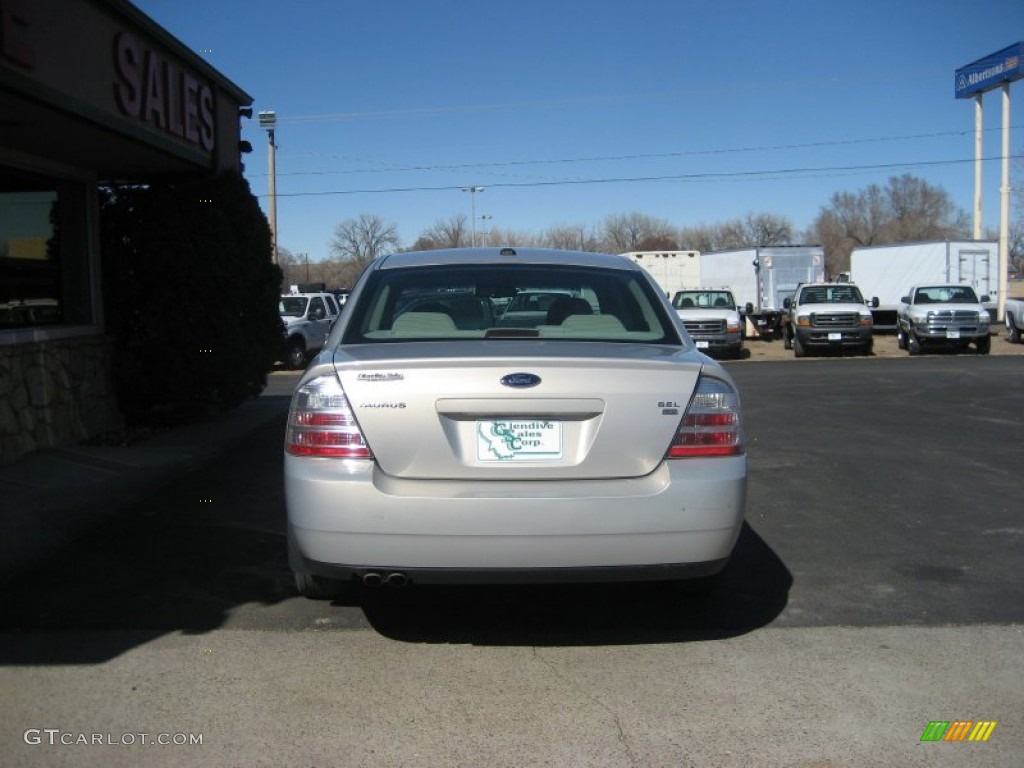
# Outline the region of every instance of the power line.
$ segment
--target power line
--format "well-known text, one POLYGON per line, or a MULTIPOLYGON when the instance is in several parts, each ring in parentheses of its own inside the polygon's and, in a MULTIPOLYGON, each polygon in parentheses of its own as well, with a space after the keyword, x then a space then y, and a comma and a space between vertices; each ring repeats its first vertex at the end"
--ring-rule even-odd
MULTIPOLYGON (((857 165, 728 172, 714 172, 651 176, 615 177, 568 180, 523 182, 488 182, 487 186, 491 188, 530 188, 560 186, 626 183, 689 182, 724 181, 737 179, 758 180, 774 180, 802 174, 829 175, 856 172, 934 167, 973 163, 972 159, 966 159, 857 165)), ((306 192, 277 193, 277 197, 295 197, 447 191, 462 190, 462 185, 421 186, 306 192)), ((1009 160, 1024 159, 1024 155, 1011 155, 1009 160)), ((1002 159, 998 157, 985 160, 1002 159)))
MULTIPOLYGON (((953 131, 829 141, 700 150, 693 150, 658 153, 643 153, 567 158, 554 158, 502 161, 483 163, 472 163, 398 166, 383 168, 370 168, 329 171, 301 171, 278 173, 277 176, 324 175, 342 175, 430 171, 458 171, 487 168, 517 167, 535 165, 555 165, 591 162, 628 161, 708 156, 760 152, 797 150, 928 139, 969 135, 974 131, 953 131)), ((340 155, 317 153, 307 153, 316 157, 347 158, 340 155)), ((1003 130, 1000 128, 988 128, 985 132, 1003 130)), ((251 174, 255 178, 267 174, 251 174)), ((1022 126, 1011 126, 1018 129, 1022 126)))

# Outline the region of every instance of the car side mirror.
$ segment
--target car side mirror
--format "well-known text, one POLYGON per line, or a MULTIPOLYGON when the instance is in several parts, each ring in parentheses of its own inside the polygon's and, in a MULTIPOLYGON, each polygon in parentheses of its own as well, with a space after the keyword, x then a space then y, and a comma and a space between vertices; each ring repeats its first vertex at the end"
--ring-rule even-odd
POLYGON ((980 302, 983 303, 987 303, 991 301, 990 296, 986 294, 985 294, 980 297, 980 302))
POLYGON ((880 301, 878 297, 876 296, 877 297, 872 297, 870 304, 871 308, 878 308, 880 305, 880 301))
POLYGON ((792 299, 788 297, 784 299, 783 304, 784 309, 788 309, 787 310, 791 308, 793 304, 792 299))
POLYGON ((910 304, 910 297, 908 296, 905 296, 901 297, 900 302, 904 304, 910 304))
POLYGON ((747 302, 745 306, 745 311, 748 315, 749 314, 753 313, 753 306, 752 302, 747 302))

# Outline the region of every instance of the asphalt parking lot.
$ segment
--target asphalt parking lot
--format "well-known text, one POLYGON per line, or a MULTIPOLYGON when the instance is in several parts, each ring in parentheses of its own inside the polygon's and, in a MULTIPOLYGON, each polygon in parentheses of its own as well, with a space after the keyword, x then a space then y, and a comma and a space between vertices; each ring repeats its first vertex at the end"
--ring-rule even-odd
MULTIPOLYGON (((228 441, 226 425, 211 424, 200 440, 225 439, 222 449, 186 466, 156 492, 120 498, 114 509, 3 577, 0 608, 0 714, 5 765, 49 765, 604 766, 1002 766, 1019 764, 1024 753, 1024 551, 1020 546, 1020 446, 1008 440, 1024 423, 1019 347, 994 338, 991 354, 816 358, 728 362, 745 401, 750 467, 747 523, 719 594, 701 599, 668 585, 431 589, 368 592, 361 600, 339 603, 303 600, 292 591, 284 551, 280 442, 287 396, 298 374, 276 373, 260 402, 261 417, 228 441), (930 721, 997 721, 985 744, 921 742, 930 721), (103 733, 119 743, 84 746, 30 743, 25 732, 49 728, 68 735, 103 733), (123 734, 202 734, 203 744, 179 747, 124 744, 123 734)), ((160 449, 185 449, 168 435, 160 449)))

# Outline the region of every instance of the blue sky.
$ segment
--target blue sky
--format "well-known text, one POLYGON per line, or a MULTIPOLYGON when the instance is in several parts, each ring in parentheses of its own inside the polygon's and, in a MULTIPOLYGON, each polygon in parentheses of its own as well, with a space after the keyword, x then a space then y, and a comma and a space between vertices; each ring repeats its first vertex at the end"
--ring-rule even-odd
MULTIPOLYGON (((1019 0, 884 0, 709 3, 683 0, 290 0, 134 0, 138 7, 255 98, 253 108, 278 114, 277 147, 278 237, 280 245, 317 261, 326 257, 336 224, 368 212, 396 225, 405 247, 434 222, 472 211, 470 197, 461 187, 484 186, 476 201, 477 227, 536 233, 561 224, 594 228, 608 215, 638 212, 684 226, 719 223, 751 212, 783 215, 803 230, 836 191, 856 191, 906 172, 943 187, 967 213, 973 209, 974 101, 953 99, 954 69, 1024 39, 1024 3, 1019 0)), ((255 119, 243 122, 243 135, 256 149, 245 158, 247 178, 267 210, 267 138, 255 119)), ((986 94, 984 155, 1000 155, 1001 94, 986 94)), ((999 162, 985 162, 985 228, 998 228, 999 162)), ((1014 84, 1011 154, 1024 154, 1024 86, 1014 84)))

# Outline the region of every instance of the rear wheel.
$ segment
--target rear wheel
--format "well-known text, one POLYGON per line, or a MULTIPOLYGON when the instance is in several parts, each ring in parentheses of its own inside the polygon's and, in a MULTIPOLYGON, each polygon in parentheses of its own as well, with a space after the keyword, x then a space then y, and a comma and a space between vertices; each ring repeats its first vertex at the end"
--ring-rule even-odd
POLYGON ((1007 313, 1006 318, 1007 337, 1009 342, 1017 344, 1021 342, 1021 335, 1020 330, 1016 325, 1013 316, 1007 313))
POLYGON ((304 367, 306 356, 305 348, 302 342, 298 340, 293 340, 288 343, 285 358, 285 363, 287 368, 291 370, 298 370, 304 367))
POLYGON ((330 599, 342 597, 350 591, 350 584, 336 579, 332 579, 304 572, 295 572, 294 576, 297 590, 301 595, 310 599, 330 599))

